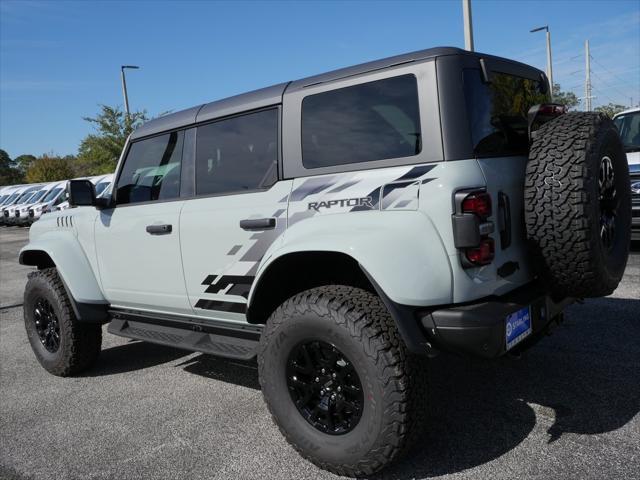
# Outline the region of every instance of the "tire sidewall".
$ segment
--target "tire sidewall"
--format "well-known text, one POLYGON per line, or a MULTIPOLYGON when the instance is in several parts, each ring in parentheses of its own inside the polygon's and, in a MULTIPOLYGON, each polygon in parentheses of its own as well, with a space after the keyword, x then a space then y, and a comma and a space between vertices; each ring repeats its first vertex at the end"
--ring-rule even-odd
POLYGON ((67 324, 64 320, 63 315, 65 315, 61 300, 58 294, 44 278, 37 276, 29 279, 25 290, 23 311, 24 309, 24 315, 25 327, 29 341, 38 360, 42 364, 44 368, 50 371, 58 369, 63 361, 63 353, 67 347, 67 342, 65 332, 67 324), (45 299, 50 303, 58 320, 60 332, 60 343, 56 352, 49 352, 41 342, 35 326, 34 312, 36 303, 40 299, 45 299))
MULTIPOLYGON (((375 448, 384 427, 383 415, 385 402, 382 386, 376 381, 377 377, 373 363, 365 352, 363 344, 349 334, 344 321, 339 325, 323 316, 308 312, 287 317, 269 336, 273 339, 262 349, 261 376, 263 394, 282 430, 294 446, 298 446, 311 453, 317 458, 332 463, 355 463, 366 453, 375 448), (343 435, 332 435, 321 432, 307 422, 296 407, 289 393, 286 378, 286 365, 290 352, 303 341, 319 340, 332 344, 345 355, 354 367, 359 377, 363 390, 364 406, 361 418, 353 430, 343 435)), ((341 314, 330 312, 333 316, 341 314)))

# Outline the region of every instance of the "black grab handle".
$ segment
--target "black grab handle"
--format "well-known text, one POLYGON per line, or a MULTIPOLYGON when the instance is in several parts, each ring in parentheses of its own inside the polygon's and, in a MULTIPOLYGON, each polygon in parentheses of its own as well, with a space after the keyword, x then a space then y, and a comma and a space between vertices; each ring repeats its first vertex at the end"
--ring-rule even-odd
POLYGON ((245 230, 262 230, 271 229, 275 228, 276 224, 276 218, 270 217, 271 218, 251 219, 240 220, 240 227, 245 230))
POLYGON ((151 234, 152 235, 159 235, 170 234, 172 231, 172 225, 170 224, 161 224, 159 225, 148 225, 146 228, 147 233, 151 234))

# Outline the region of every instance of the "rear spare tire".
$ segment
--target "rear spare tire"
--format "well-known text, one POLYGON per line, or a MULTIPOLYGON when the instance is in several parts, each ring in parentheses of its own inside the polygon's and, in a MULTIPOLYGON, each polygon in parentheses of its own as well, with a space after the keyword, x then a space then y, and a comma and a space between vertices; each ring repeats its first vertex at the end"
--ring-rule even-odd
POLYGON ((543 125, 535 132, 527 164, 525 186, 525 220, 528 239, 533 251, 540 276, 556 295, 579 297, 594 297, 607 295, 613 292, 622 278, 628 257, 630 238, 631 212, 628 165, 621 141, 613 122, 603 114, 587 112, 577 112, 563 115, 543 125))

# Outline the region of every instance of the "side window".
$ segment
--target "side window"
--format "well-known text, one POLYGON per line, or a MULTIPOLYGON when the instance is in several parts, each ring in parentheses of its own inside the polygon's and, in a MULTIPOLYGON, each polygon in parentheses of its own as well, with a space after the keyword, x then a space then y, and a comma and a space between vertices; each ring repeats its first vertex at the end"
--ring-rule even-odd
POLYGON ((167 200, 179 197, 180 191, 181 162, 184 134, 183 130, 166 134, 135 142, 131 145, 118 181, 116 198, 118 204, 126 204, 159 200, 167 200))
POLYGON ((198 127, 196 135, 196 195, 203 195, 245 191, 270 187, 277 179, 278 123, 278 109, 271 109, 215 122, 198 127))
POLYGON ((302 103, 302 163, 308 169, 395 158, 407 157, 419 154, 421 150, 421 131, 416 77, 411 74, 391 78, 320 93, 305 97, 302 103))

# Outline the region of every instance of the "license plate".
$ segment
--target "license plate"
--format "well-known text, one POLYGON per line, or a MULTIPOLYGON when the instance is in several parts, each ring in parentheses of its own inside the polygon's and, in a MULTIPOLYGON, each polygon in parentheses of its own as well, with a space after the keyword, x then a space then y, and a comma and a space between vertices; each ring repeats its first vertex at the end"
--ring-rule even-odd
POLYGON ((506 349, 508 350, 520 342, 532 333, 532 324, 530 307, 528 306, 511 314, 506 317, 506 349))

